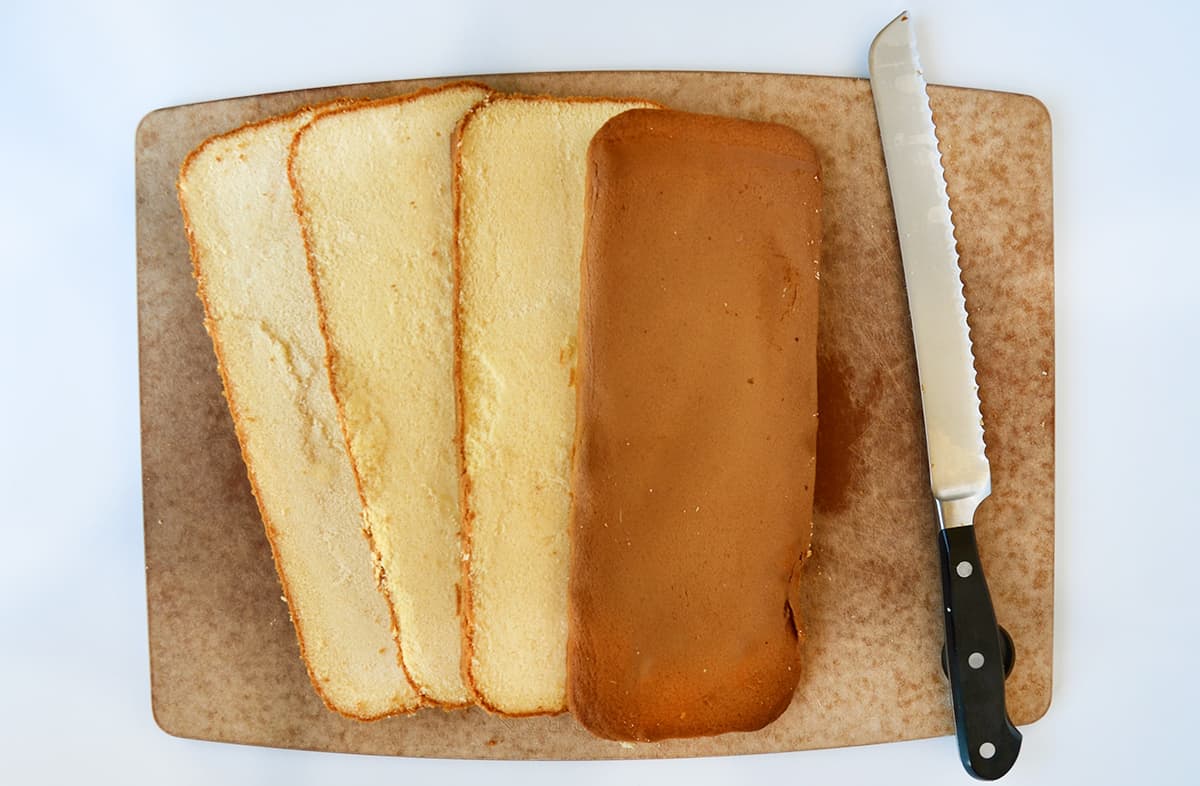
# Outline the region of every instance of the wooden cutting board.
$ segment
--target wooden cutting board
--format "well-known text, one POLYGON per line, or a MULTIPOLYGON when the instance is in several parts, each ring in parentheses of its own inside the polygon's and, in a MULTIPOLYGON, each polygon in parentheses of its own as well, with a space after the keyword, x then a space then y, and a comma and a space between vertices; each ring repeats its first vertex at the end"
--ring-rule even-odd
MULTIPOLYGON (((169 108, 150 113, 138 128, 136 150, 139 325, 145 533, 153 710, 160 727, 174 735, 247 744, 426 757, 552 759, 665 757, 784 751, 893 741, 954 733, 948 688, 938 663, 943 634, 934 513, 928 487, 916 373, 895 229, 869 86, 865 80, 765 74, 660 72, 591 72, 473 77, 505 91, 646 97, 680 109, 783 122, 805 133, 821 154, 825 192, 825 237, 820 310, 820 427, 813 563, 804 589, 806 669, 789 711, 762 732, 627 747, 592 738, 568 716, 503 720, 478 710, 432 711, 370 723, 349 722, 326 709, 308 684, 232 429, 195 288, 173 183, 183 156, 206 136, 298 106, 342 96, 382 98, 447 80, 415 80, 283 93, 169 108)), ((1050 120, 1042 104, 1028 96, 931 86, 966 288, 995 491, 975 520, 998 616, 1015 640, 1018 660, 1007 685, 1010 714, 1019 725, 1043 716, 1051 697, 1054 521, 1054 355, 1051 154, 1050 120)))

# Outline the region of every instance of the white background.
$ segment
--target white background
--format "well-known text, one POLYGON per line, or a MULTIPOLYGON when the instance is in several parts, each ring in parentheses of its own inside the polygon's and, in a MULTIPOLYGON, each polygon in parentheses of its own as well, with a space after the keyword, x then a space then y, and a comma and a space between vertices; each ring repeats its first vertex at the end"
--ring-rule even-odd
MULTIPOLYGON (((692 1, 673 5, 638 1, 385 3, 371 9, 340 0, 261 6, 247 0, 158 3, 0 3, 0 267, 0 413, 0 572, 0 782, 9 783, 555 783, 629 782, 966 783, 951 738, 854 749, 725 759, 627 764, 464 763, 286 752, 174 739, 157 730, 150 714, 141 525, 136 356, 133 141, 140 116, 159 106, 302 87, 425 76, 535 70, 639 68, 715 69, 865 76, 867 45, 903 2, 692 1)), ((1058 416, 1057 591, 1054 701, 1045 719, 1025 729, 1025 747, 1007 783, 1196 783, 1197 716, 1197 517, 1195 504, 1200 267, 1194 230, 1200 215, 1194 39, 1200 17, 1195 3, 913 2, 927 76, 935 82, 1030 93, 1047 103, 1054 122, 1058 416)))

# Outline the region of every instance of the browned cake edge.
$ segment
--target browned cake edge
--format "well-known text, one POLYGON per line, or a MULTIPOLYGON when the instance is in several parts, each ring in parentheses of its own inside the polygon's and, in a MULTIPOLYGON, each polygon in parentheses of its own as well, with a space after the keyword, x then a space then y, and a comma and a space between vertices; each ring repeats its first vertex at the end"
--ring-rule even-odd
POLYGON ((361 714, 335 704, 326 693, 308 658, 302 625, 297 624, 291 589, 280 561, 276 528, 263 502, 256 473, 247 453, 243 418, 230 392, 231 386, 221 342, 213 328, 213 310, 208 299, 207 284, 200 261, 201 253, 195 237, 182 188, 182 184, 194 160, 210 145, 250 130, 288 121, 309 111, 321 112, 327 107, 335 109, 360 102, 352 100, 340 99, 320 104, 303 106, 289 113, 246 123, 237 128, 208 138, 189 153, 181 165, 176 183, 176 190, 192 263, 192 272, 197 284, 197 295, 204 309, 204 326, 212 341, 222 385, 222 391, 229 409, 242 458, 254 497, 260 513, 276 571, 298 642, 300 654, 315 692, 329 709, 347 718, 363 721, 372 721, 395 715, 410 714, 418 709, 419 705, 376 714, 361 714))
MULTIPOLYGON (((329 334, 327 312, 317 280, 316 261, 312 243, 310 215, 297 180, 295 162, 301 139, 318 121, 332 116, 365 108, 407 103, 416 99, 441 92, 466 87, 475 87, 491 92, 491 88, 480 82, 467 80, 418 90, 411 93, 374 100, 358 101, 323 113, 300 128, 291 142, 287 163, 288 179, 292 190, 294 211, 300 225, 310 281, 316 299, 319 329, 326 349, 325 360, 331 391, 361 506, 365 510, 367 506, 362 479, 354 453, 349 449, 350 434, 346 419, 345 407, 336 382, 336 364, 337 354, 329 334)), ((419 689, 405 661, 401 642, 399 621, 394 602, 386 581, 386 571, 374 536, 364 520, 363 533, 370 545, 377 585, 386 600, 399 664, 420 697, 422 706, 435 706, 450 710, 470 706, 471 702, 445 702, 430 698, 419 689)))

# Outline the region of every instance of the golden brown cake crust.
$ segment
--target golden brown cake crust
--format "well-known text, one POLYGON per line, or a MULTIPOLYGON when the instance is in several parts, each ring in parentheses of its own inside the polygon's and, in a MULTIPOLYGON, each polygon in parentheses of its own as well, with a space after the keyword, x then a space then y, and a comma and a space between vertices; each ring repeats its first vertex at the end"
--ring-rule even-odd
POLYGON ((562 714, 568 707, 554 707, 519 713, 505 711, 491 703, 480 690, 473 674, 472 663, 475 646, 474 640, 475 620, 472 596, 470 566, 470 546, 474 512, 471 506, 472 483, 467 468, 464 440, 463 354, 461 316, 462 265, 460 237, 462 208, 460 177, 463 169, 460 143, 464 132, 483 108, 493 101, 600 103, 635 101, 652 105, 657 104, 637 98, 609 97, 563 97, 544 95, 494 94, 473 107, 460 121, 452 138, 454 227, 453 264, 454 373, 460 491, 464 556, 460 586, 459 604, 463 641, 462 670, 464 681, 475 702, 491 713, 505 717, 526 717, 562 714))
POLYGON ((461 251, 458 236, 462 210, 459 180, 462 168, 460 141, 463 130, 480 108, 488 103, 487 98, 467 112, 459 122, 451 138, 453 223, 452 268, 453 373, 455 402, 457 460, 459 473, 459 494, 461 513, 463 559, 457 599, 463 645, 461 667, 464 684, 475 702, 490 712, 499 714, 498 709, 490 705, 482 695, 474 681, 470 665, 473 648, 474 617, 471 601, 469 569, 472 513, 468 500, 470 491, 470 479, 467 473, 464 440, 464 402, 462 376, 462 338, 460 301, 461 283, 461 251))
MULTIPOLYGON (((327 312, 317 281, 316 263, 312 245, 311 228, 304 202, 296 180, 295 163, 300 140, 308 129, 316 122, 316 117, 297 132, 291 143, 288 158, 288 178, 292 188, 295 212, 300 225, 309 273, 317 305, 318 325, 326 347, 325 365, 331 382, 331 390, 343 436, 346 441, 350 440, 344 405, 336 379, 336 366, 327 321, 327 312)), ((378 107, 409 102, 416 99, 447 90, 473 87, 491 91, 490 87, 476 81, 464 80, 434 87, 421 89, 407 94, 369 101, 360 101, 322 113, 321 118, 359 109, 366 105, 378 107)), ((364 535, 370 543, 379 590, 386 598, 400 665, 411 684, 417 685, 405 661, 400 641, 399 622, 394 601, 384 577, 384 570, 380 551, 370 531, 364 528, 364 535)), ((365 508, 366 502, 362 478, 353 453, 348 451, 352 472, 361 503, 365 508)), ((422 706, 434 706, 449 710, 470 706, 470 702, 458 703, 437 701, 421 693, 422 706)))
MULTIPOLYGON (((247 123, 235 129, 208 138, 189 153, 181 165, 176 187, 193 269, 193 275, 197 282, 197 293, 205 311, 205 327, 212 340, 225 399, 228 405, 252 492, 262 518, 276 571, 290 616, 294 607, 293 594, 280 561, 277 530, 265 506, 253 465, 246 452, 245 426, 243 418, 230 393, 231 387, 219 334, 213 330, 213 310, 208 297, 205 277, 200 260, 200 253, 182 190, 182 183, 196 158, 211 145, 242 134, 250 130, 288 122, 310 111, 322 112, 355 105, 357 100, 342 99, 312 106, 303 106, 290 113, 247 123)), ((419 706, 380 714, 360 714, 346 711, 333 703, 327 694, 321 681, 314 672, 306 652, 306 643, 300 626, 293 624, 301 656, 314 689, 327 708, 345 717, 362 721, 371 721, 391 716, 415 713, 419 706)))
POLYGON ((588 730, 605 738, 644 741, 761 729, 787 709, 801 672, 797 586, 810 541, 817 424, 816 349, 821 187, 817 154, 798 132, 784 126, 677 112, 632 110, 609 121, 594 138, 589 152, 586 227, 583 259, 569 588, 568 697, 571 711, 588 730))

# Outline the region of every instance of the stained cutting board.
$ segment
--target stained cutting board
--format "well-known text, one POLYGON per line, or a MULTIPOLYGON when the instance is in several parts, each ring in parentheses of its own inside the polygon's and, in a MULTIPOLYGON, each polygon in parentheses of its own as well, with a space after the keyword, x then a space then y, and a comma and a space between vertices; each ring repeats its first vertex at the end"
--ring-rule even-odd
MULTIPOLYGON (((253 120, 339 96, 382 97, 447 80, 415 80, 283 93, 169 108, 150 113, 138 129, 136 144, 138 288, 145 535, 153 710, 160 727, 177 736, 260 745, 429 757, 553 759, 666 757, 783 751, 862 744, 952 734, 953 717, 939 656, 943 634, 934 516, 928 488, 915 365, 894 225, 869 87, 865 80, 765 74, 658 72, 596 72, 475 77, 500 90, 570 95, 641 96, 681 109, 781 122, 797 128, 815 144, 823 164, 825 236, 820 309, 820 426, 813 557, 805 588, 805 671, 789 711, 762 732, 627 747, 592 738, 568 716, 503 720, 479 710, 433 711, 370 723, 346 720, 325 709, 306 677, 227 412, 195 289, 173 183, 184 155, 207 136, 253 120)), ((995 491, 975 520, 998 616, 1016 642, 1018 661, 1007 686, 1010 713, 1019 725, 1043 716, 1051 697, 1054 521, 1054 351, 1050 120, 1042 104, 1027 96, 933 86, 929 91, 942 146, 967 295, 995 491)))

